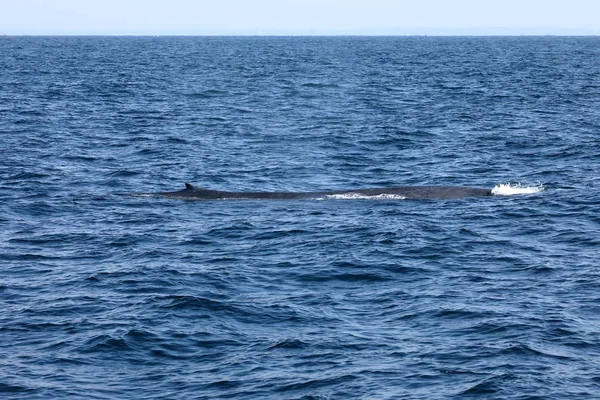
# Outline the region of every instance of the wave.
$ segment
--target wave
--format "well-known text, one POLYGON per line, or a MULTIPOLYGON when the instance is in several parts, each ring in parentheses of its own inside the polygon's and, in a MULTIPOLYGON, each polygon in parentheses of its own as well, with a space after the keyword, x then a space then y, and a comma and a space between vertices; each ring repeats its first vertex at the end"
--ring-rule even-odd
POLYGON ((533 186, 529 186, 524 184, 518 183, 507 183, 501 184, 495 186, 492 190, 492 195, 507 196, 525 194, 531 194, 538 193, 545 190, 545 187, 541 184, 533 186))

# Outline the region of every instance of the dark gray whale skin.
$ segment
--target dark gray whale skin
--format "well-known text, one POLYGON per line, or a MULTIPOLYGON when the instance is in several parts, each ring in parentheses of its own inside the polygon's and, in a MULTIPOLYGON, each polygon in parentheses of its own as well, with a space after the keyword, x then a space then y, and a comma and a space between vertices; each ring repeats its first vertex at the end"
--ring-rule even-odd
POLYGON ((379 188, 348 190, 312 192, 236 192, 213 190, 206 189, 186 183, 183 190, 172 192, 130 194, 130 196, 157 196, 171 198, 197 200, 255 199, 271 199, 275 200, 296 199, 312 199, 335 195, 381 196, 390 195, 398 196, 407 199, 455 199, 469 197, 492 196, 491 189, 457 186, 400 186, 385 188, 379 188))

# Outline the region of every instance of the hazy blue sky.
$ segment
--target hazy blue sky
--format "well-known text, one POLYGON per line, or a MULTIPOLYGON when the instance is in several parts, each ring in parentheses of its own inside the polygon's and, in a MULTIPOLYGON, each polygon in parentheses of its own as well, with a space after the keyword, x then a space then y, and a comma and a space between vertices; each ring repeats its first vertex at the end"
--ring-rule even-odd
POLYGON ((159 35, 170 34, 180 35, 275 34, 562 34, 600 34, 600 0, 344 0, 107 0, 0 0, 0 34, 109 34, 159 35))

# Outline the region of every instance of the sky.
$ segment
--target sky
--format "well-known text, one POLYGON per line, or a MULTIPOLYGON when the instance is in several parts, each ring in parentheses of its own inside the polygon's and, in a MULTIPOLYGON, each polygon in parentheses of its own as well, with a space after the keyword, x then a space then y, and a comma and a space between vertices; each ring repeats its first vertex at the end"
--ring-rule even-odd
POLYGON ((0 34, 13 35, 600 35, 600 0, 333 0, 0 0, 0 34))

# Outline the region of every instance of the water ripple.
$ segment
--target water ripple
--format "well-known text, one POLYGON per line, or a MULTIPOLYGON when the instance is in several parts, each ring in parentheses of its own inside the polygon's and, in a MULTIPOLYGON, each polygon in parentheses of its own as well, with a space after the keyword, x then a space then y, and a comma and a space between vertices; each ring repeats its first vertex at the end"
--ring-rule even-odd
POLYGON ((598 391, 599 305, 599 148, 598 39, 591 37, 404 37, 287 37, 10 37, 0 41, 0 149, 0 301, 1 394, 8 398, 89 398, 106 399, 219 398, 302 399, 595 398, 598 391), (493 188, 503 195, 459 200, 417 200, 354 198, 290 201, 188 201, 117 195, 177 190, 185 181, 224 191, 318 191, 401 185, 461 185, 493 188))

